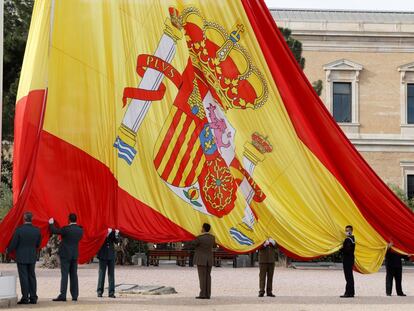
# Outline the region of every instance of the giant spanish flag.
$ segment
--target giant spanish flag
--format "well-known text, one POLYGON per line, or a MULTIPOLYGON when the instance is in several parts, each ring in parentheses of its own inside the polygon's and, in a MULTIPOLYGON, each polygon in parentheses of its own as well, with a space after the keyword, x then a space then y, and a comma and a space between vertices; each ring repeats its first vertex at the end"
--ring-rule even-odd
POLYGON ((80 0, 62 1, 42 0, 35 3, 19 88, 15 124, 14 207, 1 224, 0 247, 4 250, 24 211, 33 211, 35 224, 41 227, 46 243, 48 219, 53 216, 60 225, 65 225, 70 212, 76 212, 86 232, 80 246, 81 262, 85 262, 96 253, 105 237, 107 227, 116 228, 128 236, 145 241, 160 242, 189 240, 199 233, 202 222, 210 223, 219 244, 235 252, 248 252, 260 246, 266 238, 271 237, 292 256, 311 258, 332 253, 341 248, 346 224, 353 224, 356 238, 356 269, 366 273, 377 271, 382 263, 388 241, 393 240, 397 252, 414 253, 414 215, 393 194, 371 169, 344 135, 315 93, 287 47, 263 1, 257 0, 187 1, 119 0, 97 1, 80 0))

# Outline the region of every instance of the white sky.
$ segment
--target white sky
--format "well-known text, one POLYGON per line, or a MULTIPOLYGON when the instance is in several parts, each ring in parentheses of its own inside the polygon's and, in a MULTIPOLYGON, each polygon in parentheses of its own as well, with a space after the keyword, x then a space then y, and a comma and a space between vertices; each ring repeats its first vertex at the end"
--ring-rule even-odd
POLYGON ((264 0, 269 8, 294 8, 325 9, 333 9, 356 10, 367 10, 400 11, 410 11, 414 12, 414 0, 264 0))

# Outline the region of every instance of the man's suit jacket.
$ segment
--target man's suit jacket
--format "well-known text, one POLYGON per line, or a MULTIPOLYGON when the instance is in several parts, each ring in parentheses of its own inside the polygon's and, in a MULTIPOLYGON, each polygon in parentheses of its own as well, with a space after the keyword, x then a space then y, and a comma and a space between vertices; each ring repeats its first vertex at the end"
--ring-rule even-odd
POLYGON ((37 259, 37 250, 40 246, 41 240, 41 236, 40 229, 36 227, 31 224, 27 223, 22 225, 17 228, 7 250, 9 253, 16 250, 16 262, 23 264, 32 264, 36 263, 37 259))
POLYGON ((343 252, 343 261, 346 262, 350 262, 348 263, 354 262, 355 244, 355 237, 352 235, 346 237, 343 243, 342 254, 343 252))
POLYGON ((409 259, 409 257, 404 255, 402 255, 392 251, 393 250, 388 250, 385 257, 386 263, 386 267, 391 268, 402 268, 402 259, 406 260, 407 262, 409 259))
POLYGON ((213 254, 213 249, 216 244, 214 235, 207 233, 203 233, 196 238, 192 243, 194 247, 195 251, 193 262, 195 265, 202 266, 213 266, 214 261, 213 254))
POLYGON ((79 255, 78 246, 81 239, 83 235, 83 231, 82 227, 76 224, 72 224, 65 226, 61 228, 55 228, 54 224, 50 224, 50 230, 53 234, 57 234, 61 235, 62 240, 59 248, 58 253, 61 259, 70 260, 77 260, 79 255))
POLYGON ((118 243, 119 239, 116 235, 114 231, 112 231, 106 238, 97 255, 98 259, 105 260, 114 260, 115 256, 114 243, 118 243))
POLYGON ((260 250, 259 248, 259 264, 262 263, 274 263, 276 259, 276 253, 275 246, 274 246, 271 244, 270 244, 265 247, 264 245, 260 250))

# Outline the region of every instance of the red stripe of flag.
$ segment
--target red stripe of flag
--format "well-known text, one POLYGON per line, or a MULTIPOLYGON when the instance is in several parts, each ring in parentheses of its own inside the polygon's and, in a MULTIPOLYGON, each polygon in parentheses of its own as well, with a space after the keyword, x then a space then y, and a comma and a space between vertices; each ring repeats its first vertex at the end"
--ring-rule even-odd
POLYGON ((181 110, 177 110, 175 114, 168 130, 164 138, 161 146, 154 160, 154 164, 157 170, 161 162, 166 151, 175 132, 177 126, 181 118, 182 112, 181 110))
MULTIPOLYGON (((167 181, 177 159, 178 154, 183 144, 189 128, 191 124, 193 121, 190 117, 186 115, 186 119, 177 141, 175 144, 172 152, 165 168, 161 176, 163 179, 167 181)), ((186 152, 192 152, 187 149, 186 152)))
MULTIPOLYGON (((197 141, 199 136, 199 131, 197 127, 196 130, 190 135, 192 135, 188 143, 187 150, 180 164, 178 169, 177 174, 173 181, 173 185, 178 185, 181 181, 183 173, 190 159, 190 158, 194 145, 197 141)), ((201 146, 198 147, 201 149, 201 146)))
POLYGON ((195 177, 195 172, 201 160, 203 155, 203 151, 202 148, 199 148, 197 152, 195 157, 192 162, 192 169, 190 172, 190 173, 186 179, 185 182, 186 185, 192 183, 195 177))

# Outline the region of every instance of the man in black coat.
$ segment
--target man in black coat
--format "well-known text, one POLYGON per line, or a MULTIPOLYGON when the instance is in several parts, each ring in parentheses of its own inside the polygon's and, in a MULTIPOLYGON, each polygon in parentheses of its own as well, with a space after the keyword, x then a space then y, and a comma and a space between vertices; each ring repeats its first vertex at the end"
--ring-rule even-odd
POLYGON ((354 283, 353 272, 353 268, 355 259, 354 255, 355 249, 355 238, 353 235, 353 227, 349 224, 345 229, 346 237, 344 241, 342 250, 343 254, 343 268, 346 281, 346 287, 345 294, 339 297, 344 298, 353 298, 355 294, 354 283))
POLYGON ((70 290, 73 301, 77 301, 79 293, 77 272, 78 260, 79 255, 78 250, 79 242, 83 235, 83 228, 76 224, 77 218, 76 214, 72 213, 69 216, 69 225, 59 228, 54 227, 54 218, 49 219, 49 225, 51 233, 61 235, 61 243, 58 252, 60 258, 61 270, 61 283, 59 296, 52 301, 66 301, 68 274, 70 277, 70 290))
POLYGON ((116 298, 115 293, 115 253, 114 244, 119 242, 119 230, 114 230, 114 231, 110 228, 108 228, 108 233, 106 238, 104 242, 97 255, 99 262, 99 273, 98 280, 97 293, 98 297, 102 297, 104 291, 104 287, 105 279, 106 269, 108 269, 108 279, 109 287, 108 289, 110 298, 116 298))
POLYGON ((388 244, 388 248, 385 259, 386 263, 386 295, 390 297, 392 293, 393 279, 395 279, 396 287, 396 291, 398 296, 407 296, 403 293, 402 286, 402 259, 408 261, 411 255, 405 256, 397 253, 391 250, 393 244, 392 242, 388 244))
POLYGON ((6 251, 8 253, 16 251, 16 260, 22 295, 22 297, 18 304, 36 304, 38 297, 36 291, 37 291, 37 287, 35 271, 35 266, 37 259, 37 251, 40 246, 41 240, 41 236, 40 229, 32 225, 32 212, 24 212, 24 224, 17 228, 9 245, 6 251))

